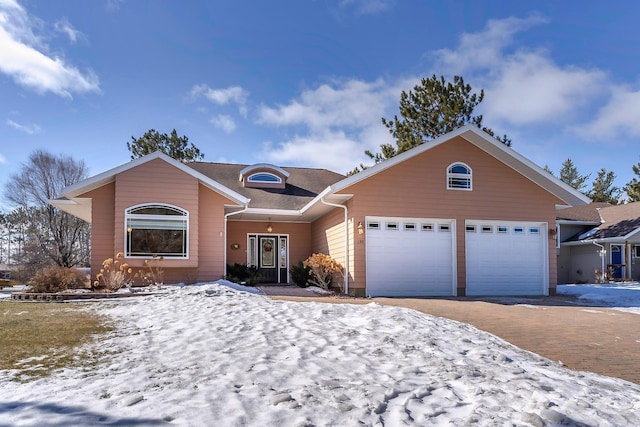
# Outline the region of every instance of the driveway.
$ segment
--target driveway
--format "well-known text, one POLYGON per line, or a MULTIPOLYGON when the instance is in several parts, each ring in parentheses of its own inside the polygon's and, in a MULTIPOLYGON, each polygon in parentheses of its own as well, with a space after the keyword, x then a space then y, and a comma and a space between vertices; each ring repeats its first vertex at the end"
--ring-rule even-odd
POLYGON ((467 323, 497 336, 521 348, 535 353, 562 364, 568 368, 579 371, 590 371, 640 384, 640 315, 607 308, 579 306, 579 300, 568 297, 510 298, 464 298, 448 299, 426 298, 356 298, 315 296, 307 291, 291 288, 291 294, 284 289, 264 287, 264 291, 273 299, 296 301, 315 301, 329 303, 367 304, 372 302, 409 308, 428 314, 467 323))

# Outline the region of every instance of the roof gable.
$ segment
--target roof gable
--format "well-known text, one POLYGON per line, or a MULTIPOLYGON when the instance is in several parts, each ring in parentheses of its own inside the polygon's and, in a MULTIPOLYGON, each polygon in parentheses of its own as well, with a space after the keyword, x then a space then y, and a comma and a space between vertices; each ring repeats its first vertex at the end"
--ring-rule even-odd
POLYGON ((62 195, 68 199, 72 199, 75 197, 100 187, 114 181, 116 175, 127 171, 157 159, 162 160, 185 173, 192 176, 197 179, 205 186, 239 204, 244 204, 248 203, 248 199, 240 194, 226 187, 182 163, 158 151, 146 156, 138 158, 114 168, 72 185, 62 190, 62 195))
POLYGON ((357 183, 390 168, 394 167, 412 158, 430 150, 459 136, 466 140, 525 177, 570 206, 577 205, 583 205, 590 202, 587 197, 547 172, 515 151, 479 129, 474 125, 467 125, 375 165, 332 185, 330 189, 332 193, 340 192, 357 183))

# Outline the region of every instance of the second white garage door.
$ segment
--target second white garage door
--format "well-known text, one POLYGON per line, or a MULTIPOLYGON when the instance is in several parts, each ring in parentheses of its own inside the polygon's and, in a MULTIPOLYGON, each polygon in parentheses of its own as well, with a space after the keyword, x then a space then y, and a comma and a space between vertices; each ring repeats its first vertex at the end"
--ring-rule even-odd
POLYGON ((500 221, 467 221, 465 225, 466 257, 466 295, 548 295, 548 264, 547 227, 546 223, 536 223, 500 221))
POLYGON ((452 296, 456 293, 455 242, 455 221, 448 219, 401 218, 390 217, 366 217, 366 292, 368 296, 452 296))

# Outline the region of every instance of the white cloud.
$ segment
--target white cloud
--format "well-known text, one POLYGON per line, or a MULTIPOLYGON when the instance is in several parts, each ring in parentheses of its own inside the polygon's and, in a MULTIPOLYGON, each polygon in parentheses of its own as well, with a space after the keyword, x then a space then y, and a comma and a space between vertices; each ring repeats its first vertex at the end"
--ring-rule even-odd
POLYGON ((513 44, 513 39, 516 34, 533 26, 547 23, 547 19, 536 14, 524 19, 512 17, 501 20, 489 20, 484 30, 478 33, 463 33, 460 38, 460 42, 455 50, 446 49, 436 50, 435 55, 439 68, 444 68, 450 72, 463 74, 467 71, 476 71, 480 69, 490 71, 500 66, 500 62, 505 58, 504 49, 513 44))
POLYGON ((587 70, 575 67, 560 67, 545 56, 538 53, 518 53, 504 59, 501 65, 501 73, 497 80, 490 82, 487 88, 482 110, 488 118, 518 125, 545 122, 550 123, 570 120, 576 117, 577 110, 599 95, 606 79, 605 74, 598 70, 587 70))
POLYGON ((6 121, 6 124, 18 130, 30 135, 36 134, 40 132, 41 132, 41 127, 35 124, 29 125, 23 125, 16 122, 10 119, 6 121))
POLYGON ((366 82, 358 80, 350 80, 343 83, 323 84, 315 89, 303 91, 298 99, 291 100, 288 104, 275 107, 261 106, 258 112, 258 119, 259 123, 281 126, 302 125, 314 131, 335 127, 357 128, 374 124, 379 124, 382 116, 387 108, 395 99, 400 98, 398 93, 381 79, 374 82, 366 82))
POLYGON ((216 127, 222 130, 228 134, 232 133, 236 129, 236 125, 233 119, 228 115, 219 115, 210 119, 210 123, 211 123, 216 127))
POLYGON ((73 43, 76 43, 78 38, 82 36, 82 33, 74 28, 65 17, 55 23, 55 30, 68 36, 70 41, 73 43))
POLYGON ((364 150, 378 151, 380 144, 392 142, 391 136, 381 122, 381 117, 390 116, 389 111, 396 108, 400 91, 398 84, 388 84, 382 80, 371 82, 355 80, 327 83, 316 88, 303 91, 299 97, 291 100, 286 104, 273 107, 263 106, 259 109, 258 122, 272 126, 297 128, 300 132, 294 137, 279 142, 267 144, 260 155, 277 164, 294 164, 303 166, 324 168, 343 173, 351 170, 361 163, 368 164, 372 162, 364 155, 364 150))
POLYGON ((453 74, 463 75, 466 81, 477 81, 485 90, 485 99, 480 107, 488 123, 497 121, 517 125, 539 123, 550 123, 575 118, 577 110, 602 93, 602 87, 606 80, 605 72, 595 69, 588 69, 572 66, 561 66, 552 60, 546 51, 533 48, 507 49, 513 44, 517 33, 547 22, 546 18, 536 15, 524 19, 512 18, 489 21, 483 31, 476 33, 466 33, 461 36, 459 44, 455 50, 444 49, 436 52, 438 66, 453 74))
POLYGON ((6 159, 1 153, 0 155, 0 164, 2 164, 6 163, 6 159))
POLYGON ((43 52, 45 48, 41 38, 35 35, 33 29, 39 21, 35 18, 31 18, 23 7, 13 0, 0 0, 0 7, 0 64, 0 71, 12 77, 16 83, 40 93, 51 92, 64 97, 71 98, 73 93, 99 92, 99 79, 92 71, 82 72, 75 67, 66 63, 63 59, 49 56, 43 52))
POLYGON ((318 168, 325 168, 340 173, 346 173, 364 161, 364 157, 361 142, 349 137, 343 132, 328 132, 300 136, 296 136, 288 141, 280 142, 274 145, 270 143, 265 144, 261 157, 276 164, 287 165, 285 164, 318 168))
POLYGON ((624 87, 615 87, 612 91, 612 95, 608 103, 601 108, 598 112, 595 120, 589 124, 575 130, 584 137, 590 139, 612 140, 617 139, 622 135, 626 135, 634 137, 640 137, 640 91, 634 91, 624 87))
POLYGON ((201 84, 193 87, 190 92, 192 98, 204 97, 213 103, 219 105, 225 105, 231 103, 237 105, 240 113, 243 117, 246 117, 247 113, 246 103, 249 95, 249 92, 239 86, 234 86, 221 89, 214 89, 205 84, 201 84))

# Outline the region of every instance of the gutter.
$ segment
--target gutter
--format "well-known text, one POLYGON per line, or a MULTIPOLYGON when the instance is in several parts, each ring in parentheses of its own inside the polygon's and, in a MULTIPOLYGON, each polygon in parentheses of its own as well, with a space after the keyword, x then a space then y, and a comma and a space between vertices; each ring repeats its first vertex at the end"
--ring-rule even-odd
POLYGON ((227 275, 227 234, 228 228, 227 230, 228 217, 246 212, 248 210, 249 206, 250 199, 248 199, 242 210, 237 211, 228 213, 224 215, 224 252, 223 250, 224 256, 224 277, 228 276, 227 275))
POLYGON ((326 205, 344 209, 345 235, 345 252, 344 275, 344 284, 345 294, 349 295, 348 294, 349 290, 349 283, 348 279, 349 269, 349 241, 348 218, 348 208, 344 205, 332 203, 325 200, 323 196, 319 199, 322 203, 326 205))

